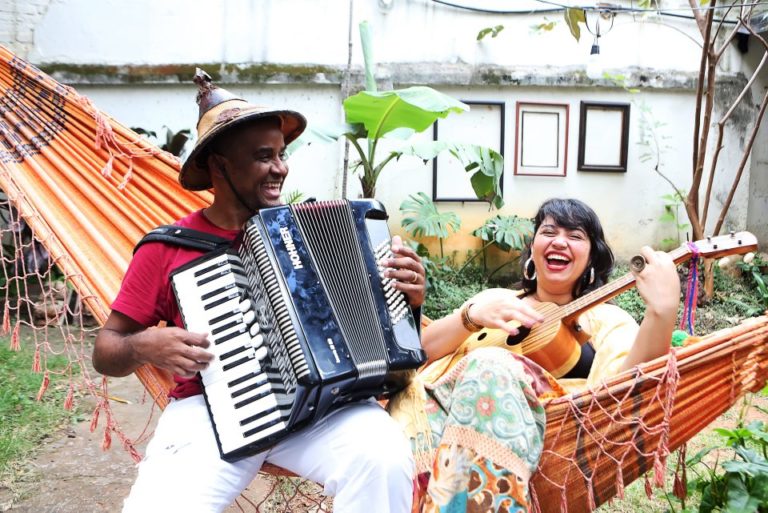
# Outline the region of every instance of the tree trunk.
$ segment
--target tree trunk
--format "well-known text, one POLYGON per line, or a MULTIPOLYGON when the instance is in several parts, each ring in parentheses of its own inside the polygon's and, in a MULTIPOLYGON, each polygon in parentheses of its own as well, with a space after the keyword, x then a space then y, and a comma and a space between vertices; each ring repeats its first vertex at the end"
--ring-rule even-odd
MULTIPOLYGON (((712 299, 714 292, 714 273, 715 259, 705 258, 703 261, 704 287, 704 292, 706 300, 708 301, 712 299)), ((694 300, 698 300, 695 297, 694 300)))

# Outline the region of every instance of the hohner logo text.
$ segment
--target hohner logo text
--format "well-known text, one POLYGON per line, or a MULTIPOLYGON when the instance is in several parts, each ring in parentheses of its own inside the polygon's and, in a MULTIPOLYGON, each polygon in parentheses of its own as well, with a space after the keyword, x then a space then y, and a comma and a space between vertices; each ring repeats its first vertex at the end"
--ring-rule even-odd
POLYGON ((302 263, 295 246, 293 240, 292 236, 288 228, 284 227, 280 228, 281 237, 284 243, 285 247, 287 251, 293 267, 296 270, 303 269, 302 263))
POLYGON ((340 363, 340 359, 334 343, 332 339, 331 338, 327 338, 327 343, 332 352, 333 355, 336 363, 340 363))

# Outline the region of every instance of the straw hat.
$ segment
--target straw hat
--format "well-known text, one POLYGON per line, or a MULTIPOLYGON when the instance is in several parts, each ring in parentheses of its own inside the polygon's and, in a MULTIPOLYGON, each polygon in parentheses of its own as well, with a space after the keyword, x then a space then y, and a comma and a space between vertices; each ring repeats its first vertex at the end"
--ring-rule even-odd
POLYGON ((233 126, 248 120, 259 118, 276 117, 280 119, 285 144, 289 144, 303 132, 306 126, 306 119, 298 112, 287 110, 280 110, 251 104, 227 91, 212 84, 212 77, 197 67, 194 80, 199 89, 196 101, 199 106, 199 120, 197 126, 198 139, 193 149, 180 170, 179 180, 183 188, 194 191, 209 189, 212 185, 208 169, 204 166, 198 165, 198 158, 207 146, 214 138, 233 126))

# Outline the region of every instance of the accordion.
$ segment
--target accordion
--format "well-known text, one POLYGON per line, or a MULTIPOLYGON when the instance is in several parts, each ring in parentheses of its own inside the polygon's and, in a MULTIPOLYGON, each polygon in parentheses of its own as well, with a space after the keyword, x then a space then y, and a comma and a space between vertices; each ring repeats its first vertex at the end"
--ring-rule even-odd
POLYGON ((248 221, 241 238, 230 248, 209 253, 173 271, 170 278, 186 330, 207 333, 215 359, 200 373, 207 405, 223 460, 233 461, 266 449, 347 402, 372 397, 385 397, 404 387, 410 374, 425 361, 417 324, 403 294, 391 286, 392 279, 384 278, 380 260, 391 255, 387 213, 379 202, 366 200, 315 202, 264 209, 248 221))

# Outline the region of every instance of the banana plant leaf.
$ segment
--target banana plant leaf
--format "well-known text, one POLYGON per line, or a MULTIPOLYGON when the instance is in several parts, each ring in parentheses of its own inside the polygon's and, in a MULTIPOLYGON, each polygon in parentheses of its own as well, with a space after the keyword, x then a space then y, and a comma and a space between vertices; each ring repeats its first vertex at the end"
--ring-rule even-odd
POLYGON ((439 118, 444 118, 452 112, 459 113, 470 110, 467 105, 447 95, 425 86, 416 86, 404 89, 379 92, 369 91, 362 91, 346 99, 343 103, 347 122, 351 124, 360 124, 364 126, 368 139, 377 139, 395 129, 408 128, 420 132, 428 128, 439 118))
POLYGON ((497 208, 501 208, 504 204, 501 192, 501 181, 504 165, 504 159, 498 152, 486 147, 472 144, 456 143, 444 141, 427 141, 404 145, 393 151, 398 157, 402 155, 416 156, 425 161, 431 160, 444 151, 448 151, 461 162, 467 172, 473 173, 469 180, 478 199, 487 201, 497 208))

